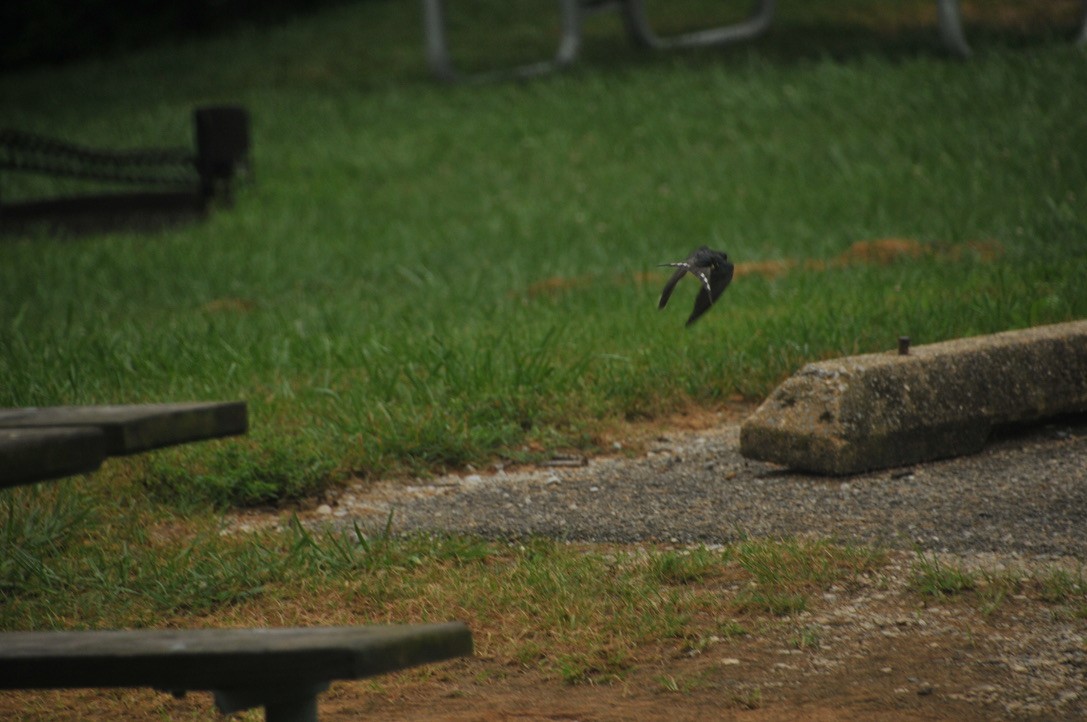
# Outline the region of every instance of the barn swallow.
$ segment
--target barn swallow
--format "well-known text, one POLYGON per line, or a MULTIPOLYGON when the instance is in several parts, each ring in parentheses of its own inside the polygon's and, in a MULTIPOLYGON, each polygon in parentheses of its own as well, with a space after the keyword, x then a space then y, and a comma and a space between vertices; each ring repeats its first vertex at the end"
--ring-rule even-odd
POLYGON ((664 309, 676 285, 685 273, 690 273, 700 280, 702 285, 696 297, 693 310, 685 325, 689 326, 702 316, 726 289, 733 277, 734 265, 729 261, 726 253, 711 250, 706 246, 701 246, 690 255, 686 260, 662 265, 677 268, 675 272, 670 278, 664 287, 659 300, 658 309, 664 309))

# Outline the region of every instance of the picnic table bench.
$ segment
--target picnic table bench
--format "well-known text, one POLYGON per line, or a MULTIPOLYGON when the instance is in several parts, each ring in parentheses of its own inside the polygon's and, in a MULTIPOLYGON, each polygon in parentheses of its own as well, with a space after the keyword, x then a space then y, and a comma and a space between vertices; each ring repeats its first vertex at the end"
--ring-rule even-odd
POLYGON ((438 624, 308 628, 21 632, 0 633, 0 689, 99 687, 150 687, 175 694, 192 690, 211 690, 217 706, 224 714, 263 705, 268 722, 305 722, 317 719, 317 696, 334 680, 359 679, 472 653, 472 635, 461 622, 438 624))
MULTIPOLYGON (((635 43, 653 49, 660 49, 723 45, 756 37, 770 28, 776 8, 776 0, 753 0, 753 9, 746 19, 736 23, 665 37, 655 33, 646 13, 644 0, 558 0, 561 30, 558 47, 553 60, 534 63, 495 73, 483 74, 481 80, 501 76, 528 77, 545 73, 571 64, 577 59, 581 45, 581 24, 586 15, 602 10, 612 9, 620 12, 628 34, 635 43)), ((445 0, 422 0, 426 54, 431 71, 442 80, 455 80, 462 77, 451 60, 445 22, 445 0)), ((967 57, 972 53, 961 24, 960 0, 936 0, 939 34, 948 51, 960 57, 967 57)), ((1083 11, 1077 44, 1087 45, 1087 0, 1083 0, 1083 11)))
MULTIPOLYGON (((211 690, 218 708, 225 713, 261 706, 269 722, 314 722, 317 718, 317 695, 334 680, 362 678, 471 654, 473 636, 463 623, 451 623, 338 627, 208 630, 0 631, 0 689, 29 689, 95 687, 149 687, 177 694, 192 690, 211 690)), ((248 423, 245 402, 200 403, 0 409, 0 489, 96 470, 107 457, 131 454, 172 445, 245 433, 248 423)))

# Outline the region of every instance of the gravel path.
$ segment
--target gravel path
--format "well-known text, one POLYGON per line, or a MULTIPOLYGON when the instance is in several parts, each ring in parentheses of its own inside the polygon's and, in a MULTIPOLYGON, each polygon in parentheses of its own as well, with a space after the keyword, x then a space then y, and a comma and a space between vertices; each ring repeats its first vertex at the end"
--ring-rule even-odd
POLYGON ((842 478, 795 474, 776 465, 744 459, 739 452, 739 426, 728 425, 706 431, 670 433, 651 442, 649 450, 633 458, 617 457, 591 460, 586 466, 443 477, 413 484, 393 482, 349 488, 321 513, 340 519, 358 519, 369 529, 382 524, 392 508, 396 531, 441 530, 501 538, 540 535, 574 541, 638 542, 642 540, 719 543, 741 536, 787 536, 812 534, 844 541, 877 543, 891 548, 1052 558, 1087 559, 1087 419, 1079 419, 1035 428, 996 440, 983 452, 973 456, 842 478))

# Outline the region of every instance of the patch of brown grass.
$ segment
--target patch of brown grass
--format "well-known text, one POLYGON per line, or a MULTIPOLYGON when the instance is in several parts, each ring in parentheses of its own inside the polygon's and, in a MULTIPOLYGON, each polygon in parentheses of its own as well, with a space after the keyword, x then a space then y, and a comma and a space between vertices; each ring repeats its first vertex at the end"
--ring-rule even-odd
POLYGON ((256 302, 248 299, 229 297, 225 297, 212 300, 202 305, 200 310, 206 313, 247 313, 251 312, 257 308, 256 302))
MULTIPOLYGON (((939 250, 936 246, 907 238, 890 237, 879 239, 858 241, 832 259, 779 259, 736 263, 735 277, 758 276, 773 278, 782 276, 799 267, 808 270, 821 270, 866 265, 881 266, 928 257, 937 257, 957 262, 971 256, 982 262, 991 262, 1003 256, 1003 247, 995 240, 972 241, 939 250)), ((571 290, 586 287, 598 279, 586 275, 572 277, 554 276, 530 284, 522 294, 529 299, 544 297, 552 298, 571 290)), ((638 286, 662 284, 672 271, 654 270, 637 272, 630 276, 617 278, 619 284, 632 283, 638 286)), ((512 291, 511 295, 522 295, 512 291)))

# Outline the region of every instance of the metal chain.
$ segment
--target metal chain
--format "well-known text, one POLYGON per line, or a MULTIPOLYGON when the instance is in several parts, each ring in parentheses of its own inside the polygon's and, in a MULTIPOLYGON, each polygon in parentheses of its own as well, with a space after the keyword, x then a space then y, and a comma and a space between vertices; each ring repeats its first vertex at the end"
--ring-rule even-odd
POLYGON ((200 181, 192 152, 186 149, 160 149, 109 151, 88 148, 38 135, 10 129, 0 129, 0 168, 102 181, 161 186, 190 186, 200 181))

